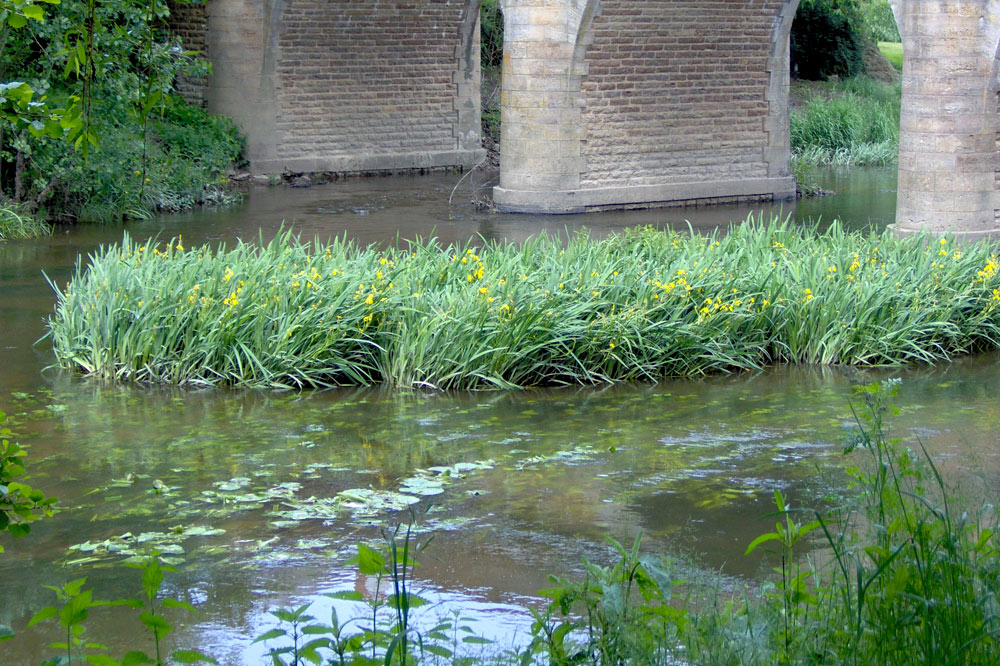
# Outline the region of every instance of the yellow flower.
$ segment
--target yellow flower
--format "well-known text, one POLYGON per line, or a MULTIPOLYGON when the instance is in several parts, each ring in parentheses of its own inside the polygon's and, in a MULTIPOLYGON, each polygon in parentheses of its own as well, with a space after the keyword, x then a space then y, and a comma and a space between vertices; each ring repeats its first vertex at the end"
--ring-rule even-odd
POLYGON ((615 347, 615 344, 612 342, 609 343, 609 348, 612 349, 616 348, 615 347))
POLYGON ((479 292, 479 293, 484 295, 488 293, 488 288, 486 287, 480 287, 479 292))

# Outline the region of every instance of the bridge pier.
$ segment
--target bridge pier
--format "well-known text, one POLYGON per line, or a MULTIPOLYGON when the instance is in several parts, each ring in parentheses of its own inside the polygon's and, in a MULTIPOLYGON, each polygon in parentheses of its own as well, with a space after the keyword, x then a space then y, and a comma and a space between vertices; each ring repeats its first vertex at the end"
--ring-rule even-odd
POLYGON ((698 0, 682 3, 671 0, 500 0, 505 19, 500 181, 493 198, 500 210, 518 212, 571 213, 591 210, 791 198, 796 190, 789 166, 788 113, 788 35, 798 0, 698 0))
POLYGON ((247 136, 247 154, 252 171, 258 174, 309 172, 365 173, 460 166, 472 167, 486 157, 481 142, 479 26, 480 0, 421 0, 417 2, 386 2, 378 0, 214 0, 209 3, 174 4, 171 28, 192 48, 202 51, 214 66, 207 81, 183 83, 185 95, 235 119, 247 136))
POLYGON ((1000 1, 990 0, 893 0, 892 5, 904 44, 896 231, 900 233, 929 232, 934 234, 949 233, 970 240, 1000 236, 1000 154, 998 150, 998 44, 1000 40, 1000 1))

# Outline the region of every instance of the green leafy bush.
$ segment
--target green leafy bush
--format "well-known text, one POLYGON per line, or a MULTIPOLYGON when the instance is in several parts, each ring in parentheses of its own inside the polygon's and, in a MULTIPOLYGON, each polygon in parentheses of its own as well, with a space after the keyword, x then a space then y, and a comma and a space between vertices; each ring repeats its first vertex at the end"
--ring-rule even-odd
POLYGON ((0 75, 25 81, 37 101, 59 120, 56 132, 43 132, 11 116, 0 119, 0 193, 17 203, 26 202, 51 218, 101 221, 146 216, 158 210, 178 210, 205 201, 216 203, 227 198, 226 173, 241 152, 242 139, 230 121, 215 120, 171 94, 178 75, 198 76, 206 73, 208 65, 182 50, 176 38, 168 36, 162 25, 170 13, 166 1, 110 0, 100 3, 84 0, 65 0, 32 30, 8 33, 0 60, 0 75))
POLYGON ((861 0, 860 8, 863 20, 868 36, 876 41, 891 42, 900 42, 901 38, 893 12, 887 0, 861 0))
POLYGON ((803 0, 799 5, 791 30, 791 65, 793 75, 801 79, 823 80, 835 75, 842 78, 852 77, 863 72, 864 28, 857 0, 803 0))

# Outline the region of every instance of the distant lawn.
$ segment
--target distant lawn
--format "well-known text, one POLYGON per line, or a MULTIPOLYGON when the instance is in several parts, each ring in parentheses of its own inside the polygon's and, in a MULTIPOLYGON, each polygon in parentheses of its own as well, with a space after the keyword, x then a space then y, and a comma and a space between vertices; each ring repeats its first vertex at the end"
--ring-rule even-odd
POLYGON ((898 71, 902 71, 903 51, 902 43, 897 42, 878 42, 878 46, 883 55, 889 60, 898 71))

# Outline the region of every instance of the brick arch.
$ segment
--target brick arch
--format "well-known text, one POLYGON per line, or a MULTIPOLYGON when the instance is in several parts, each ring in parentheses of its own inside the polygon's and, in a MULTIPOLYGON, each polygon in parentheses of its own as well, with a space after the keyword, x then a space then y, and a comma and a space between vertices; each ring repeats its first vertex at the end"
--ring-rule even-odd
POLYGON ((757 196, 753 190, 772 177, 788 178, 787 99, 787 40, 797 0, 766 0, 756 3, 713 0, 679 3, 668 0, 604 0, 580 43, 585 45, 581 78, 583 138, 581 186, 595 188, 661 187, 663 199, 684 198, 692 183, 717 182, 719 187, 700 191, 721 196, 757 196))

